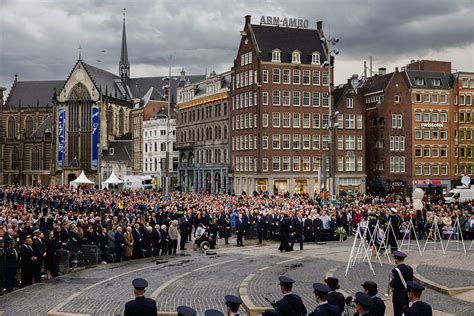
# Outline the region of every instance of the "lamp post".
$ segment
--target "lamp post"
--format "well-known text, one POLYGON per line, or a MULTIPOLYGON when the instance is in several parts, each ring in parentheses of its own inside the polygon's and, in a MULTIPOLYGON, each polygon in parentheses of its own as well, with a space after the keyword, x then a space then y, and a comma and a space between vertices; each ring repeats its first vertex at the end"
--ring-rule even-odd
MULTIPOLYGON (((323 68, 327 68, 328 72, 328 104, 329 122, 327 127, 329 131, 329 167, 330 189, 330 196, 334 196, 336 191, 335 186, 335 156, 336 158, 335 131, 338 126, 337 117, 339 113, 334 110, 334 107, 331 101, 332 92, 331 81, 331 72, 334 67, 331 62, 331 57, 339 54, 339 50, 334 50, 333 47, 339 42, 339 38, 328 38, 323 37, 319 40, 323 44, 322 46, 327 59, 322 65, 323 68)), ((328 201, 330 204, 330 197, 328 201)))

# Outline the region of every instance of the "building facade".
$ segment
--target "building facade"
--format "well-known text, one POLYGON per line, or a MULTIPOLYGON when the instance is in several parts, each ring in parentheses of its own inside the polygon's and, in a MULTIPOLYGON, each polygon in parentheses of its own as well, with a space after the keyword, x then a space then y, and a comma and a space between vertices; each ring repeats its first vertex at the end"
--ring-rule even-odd
POLYGON ((454 75, 455 79, 453 87, 455 113, 452 117, 457 130, 455 137, 454 150, 454 156, 456 160, 455 164, 454 173, 457 180, 464 175, 468 175, 472 178, 474 174, 474 111, 472 105, 473 105, 474 85, 474 72, 459 72, 454 75))
POLYGON ((229 159, 230 155, 229 148, 229 92, 231 81, 230 72, 217 74, 213 71, 207 78, 194 84, 190 83, 178 90, 177 137, 177 142, 176 146, 179 151, 179 184, 182 191, 208 193, 212 194, 229 193, 231 188, 231 182, 229 178, 230 168, 229 159))
POLYGON ((143 174, 154 177, 159 187, 163 187, 165 174, 166 163, 167 141, 169 141, 169 160, 170 158, 169 172, 171 179, 171 183, 172 187, 176 187, 177 183, 177 173, 179 152, 175 150, 176 144, 176 110, 170 110, 169 135, 169 140, 166 135, 168 123, 167 117, 168 113, 167 109, 163 107, 157 112, 150 119, 143 122, 143 162, 144 170, 143 174))
POLYGON ((329 132, 325 127, 329 126, 329 98, 328 91, 333 82, 328 70, 322 66, 327 58, 320 40, 324 35, 320 21, 316 30, 251 24, 251 16, 246 16, 244 29, 241 33, 241 40, 232 71, 233 84, 231 95, 231 158, 234 193, 239 194, 243 192, 264 191, 278 194, 287 193, 308 193, 313 196, 321 186, 318 175, 321 171, 321 160, 329 161, 329 132))

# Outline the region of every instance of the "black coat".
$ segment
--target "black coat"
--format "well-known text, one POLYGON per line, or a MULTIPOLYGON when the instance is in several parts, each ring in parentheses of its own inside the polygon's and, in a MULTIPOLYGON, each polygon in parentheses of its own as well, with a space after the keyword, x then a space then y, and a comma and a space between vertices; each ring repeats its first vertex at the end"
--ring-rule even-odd
MULTIPOLYGON (((394 268, 392 271, 392 279, 390 283, 391 288, 393 288, 392 303, 396 304, 408 305, 408 298, 406 289, 402 282, 398 273, 394 268)), ((401 272, 406 283, 407 281, 413 281, 413 270, 410 266, 403 264, 399 264, 397 267, 401 272)))
POLYGON ((12 248, 8 248, 5 250, 6 260, 5 267, 8 268, 18 268, 18 261, 19 255, 15 248, 11 247, 12 248))
POLYGON ((142 297, 138 297, 133 300, 126 303, 125 307, 124 316, 157 316, 157 308, 156 303, 153 299, 142 297))
POLYGON ((421 301, 416 301, 418 302, 413 303, 413 305, 405 310, 404 314, 407 316, 416 316, 420 315, 427 316, 432 316, 432 309, 430 305, 426 303, 421 301))
POLYGON ((310 312, 309 316, 340 316, 341 314, 337 306, 329 304, 322 304, 324 305, 317 306, 315 310, 311 313, 310 312))
POLYGON ((327 299, 328 303, 334 305, 338 307, 340 312, 342 313, 344 311, 345 303, 345 299, 343 294, 338 292, 334 292, 336 291, 328 293, 327 299))
POLYGON ((307 315, 307 310, 301 299, 298 295, 294 294, 285 295, 281 300, 276 302, 274 307, 280 315, 290 316, 307 315))
POLYGON ((372 298, 373 304, 370 308, 369 311, 372 315, 377 316, 381 316, 385 315, 385 312, 386 308, 385 304, 381 298, 375 296, 373 297, 372 298))

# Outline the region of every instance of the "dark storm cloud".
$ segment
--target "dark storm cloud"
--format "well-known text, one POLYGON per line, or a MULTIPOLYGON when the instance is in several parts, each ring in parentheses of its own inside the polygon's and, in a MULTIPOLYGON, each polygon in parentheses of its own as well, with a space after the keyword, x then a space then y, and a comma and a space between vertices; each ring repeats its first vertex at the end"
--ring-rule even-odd
MULTIPOLYGON (((131 1, 75 0, 71 1, 2 0, 0 26, 0 84, 9 88, 16 71, 20 80, 66 79, 78 57, 78 46, 82 46, 83 59, 87 62, 108 70, 117 74, 122 27, 122 8, 127 7, 127 37, 132 76, 163 75, 170 64, 176 74, 183 66, 188 73, 202 73, 206 70, 224 71, 230 68, 235 56, 245 15, 251 13, 253 22, 259 24, 261 15, 305 18, 310 20, 310 26, 314 28, 316 20, 323 20, 326 33, 341 38, 339 59, 349 62, 359 61, 371 54, 380 61, 406 61, 417 56, 429 58, 431 52, 438 52, 453 47, 472 47, 474 30, 472 19, 473 2, 469 0, 445 1, 422 0, 400 1, 328 1, 289 1, 223 1, 219 0, 183 1, 157 1, 153 0, 131 1)), ((466 49, 464 64, 472 65, 473 53, 471 49, 466 49)), ((344 69, 344 76, 354 73, 353 69, 344 69)))

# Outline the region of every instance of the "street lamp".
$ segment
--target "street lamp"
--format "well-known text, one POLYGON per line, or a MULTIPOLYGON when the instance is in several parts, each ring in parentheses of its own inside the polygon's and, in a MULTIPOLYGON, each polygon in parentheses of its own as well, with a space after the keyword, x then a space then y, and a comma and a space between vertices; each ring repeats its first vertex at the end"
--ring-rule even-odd
POLYGON ((339 38, 328 38, 323 37, 319 40, 323 44, 322 47, 327 58, 321 67, 328 69, 328 110, 330 119, 327 127, 329 131, 329 144, 330 148, 329 159, 329 163, 330 191, 330 196, 334 196, 336 191, 335 186, 335 158, 336 154, 335 139, 335 132, 339 125, 337 119, 339 112, 334 110, 333 105, 331 101, 332 90, 331 83, 331 71, 334 67, 331 63, 331 56, 339 55, 339 51, 332 48, 339 42, 339 38))
POLYGON ((167 109, 167 117, 166 140, 166 145, 165 168, 165 172, 164 195, 168 197, 170 184, 169 169, 170 161, 169 157, 170 153, 169 146, 170 141, 169 137, 170 133, 170 123, 171 101, 171 79, 177 81, 177 78, 171 78, 171 65, 169 68, 169 76, 162 79, 163 81, 167 81, 169 83, 161 88, 167 93, 168 108, 167 109))

